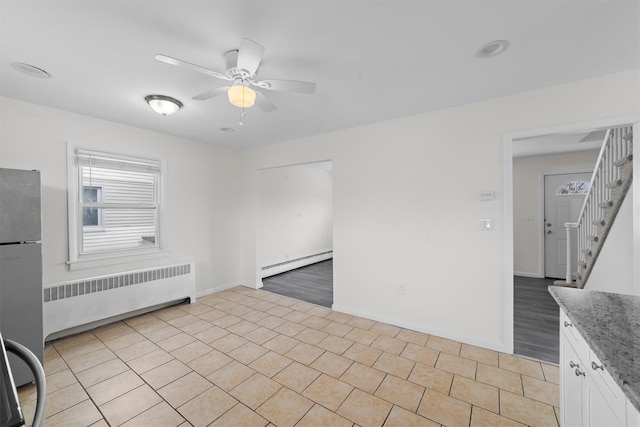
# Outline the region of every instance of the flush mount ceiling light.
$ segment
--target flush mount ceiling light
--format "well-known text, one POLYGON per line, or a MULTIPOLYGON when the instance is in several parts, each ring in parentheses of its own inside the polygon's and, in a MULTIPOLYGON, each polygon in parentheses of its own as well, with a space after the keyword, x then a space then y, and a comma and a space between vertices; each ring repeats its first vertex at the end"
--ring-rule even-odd
POLYGON ((168 96, 160 95, 147 95, 144 99, 155 112, 164 116, 171 115, 175 113, 184 106, 183 105, 182 102, 174 98, 168 96))
POLYGON ((475 56, 479 58, 490 58, 498 55, 504 52, 509 46, 509 41, 505 40, 495 40, 485 44, 479 48, 476 52, 475 56))
POLYGON ((17 62, 10 63, 14 69, 22 73, 31 77, 45 79, 51 78, 50 74, 44 70, 29 64, 17 62))
POLYGON ((256 94, 254 90, 247 86, 244 80, 239 79, 234 82, 234 85, 229 88, 227 92, 228 98, 230 103, 235 106, 241 108, 250 108, 255 104, 256 94))

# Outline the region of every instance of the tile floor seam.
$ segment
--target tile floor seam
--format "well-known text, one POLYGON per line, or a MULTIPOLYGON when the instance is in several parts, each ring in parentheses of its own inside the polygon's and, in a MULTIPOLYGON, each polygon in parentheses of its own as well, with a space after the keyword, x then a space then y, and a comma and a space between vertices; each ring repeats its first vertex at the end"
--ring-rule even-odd
MULTIPOLYGON (((518 423, 525 424, 513 418, 503 414, 501 403, 502 399, 502 393, 498 393, 498 405, 499 411, 498 415, 518 423)), ((560 426, 560 423, 558 423, 558 426, 560 426)))
MULTIPOLYGON (((179 409, 174 407, 157 391, 160 389, 157 389, 146 381, 145 379, 126 362, 123 361, 127 366, 143 383, 143 384, 139 386, 120 395, 113 398, 107 402, 104 402, 103 405, 136 389, 145 385, 147 385, 150 389, 154 391, 157 396, 164 402, 177 411, 179 409)), ((185 374, 175 379, 159 388, 163 388, 177 381, 187 375, 189 374, 185 372, 185 374)), ((161 403, 155 405, 134 416, 130 419, 120 424, 121 425, 140 415, 161 403)), ((166 352, 172 356, 172 360, 166 362, 156 367, 164 366, 169 363, 173 360, 179 360, 169 352, 166 352)), ((93 402, 96 407, 102 413, 99 406, 94 402, 93 402)), ((192 370, 190 371, 200 375, 196 371, 192 370)), ((150 371, 156 368, 154 368, 146 372, 150 371)), ((106 420, 106 417, 102 417, 106 420)), ((138 359, 136 358, 131 360, 138 359)), ((144 355, 140 356, 141 357, 144 355)))
MULTIPOLYGON (((381 386, 384 382, 387 377, 388 376, 392 374, 390 374, 385 372, 385 375, 384 375, 379 383, 373 391, 374 392, 370 393, 364 390, 360 390, 366 393, 368 393, 374 396, 375 396, 381 386)), ((383 372, 385 371, 380 371, 383 372)))
POLYGON ((313 403, 309 409, 293 424, 294 427, 302 421, 305 417, 312 409, 317 403, 314 401, 310 399, 313 403))
MULTIPOLYGON (((158 393, 156 389, 149 384, 136 372, 130 368, 132 372, 134 372, 143 382, 143 384, 116 397, 115 397, 109 401, 110 402, 121 396, 141 387, 147 385, 160 399, 168 404, 164 398, 158 393)), ((131 418, 121 423, 120 425, 124 424, 135 418, 159 404, 160 402, 155 405, 138 414, 135 415, 131 418)), ((92 399, 94 405, 103 417, 106 422, 107 418, 103 413, 100 406, 92 399)), ((103 405, 106 405, 108 402, 104 402, 103 405)))
MULTIPOLYGON (((90 394, 88 393, 86 388, 82 384, 79 380, 75 372, 69 367, 68 367, 76 382, 80 385, 87 396, 87 399, 81 402, 79 402, 72 406, 76 406, 83 402, 87 400, 91 401, 91 402, 94 407, 101 415, 102 419, 106 420, 106 417, 100 408, 96 403, 90 394)), ((58 355, 64 362, 68 366, 67 362, 57 349, 52 344, 52 346, 58 355)), ((55 414, 50 415, 48 418, 59 413, 61 413, 71 408, 72 407, 66 409, 55 414)), ((90 369, 92 368, 87 368, 90 369)), ((83 372, 85 371, 80 371, 83 372)))

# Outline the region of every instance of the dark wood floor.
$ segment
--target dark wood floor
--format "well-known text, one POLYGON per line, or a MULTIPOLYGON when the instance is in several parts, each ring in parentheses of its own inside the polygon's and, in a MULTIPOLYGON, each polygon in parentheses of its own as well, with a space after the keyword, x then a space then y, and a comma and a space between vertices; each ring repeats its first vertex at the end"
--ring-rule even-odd
MULTIPOLYGON (((559 360, 559 307, 548 292, 547 287, 553 284, 554 279, 547 279, 531 278, 516 276, 514 280, 514 353, 523 356, 557 364, 559 360)), ((290 297, 330 308, 333 302, 333 264, 331 259, 322 262, 263 279, 263 290, 290 297)))
POLYGON ((520 355, 557 364, 559 360, 559 307, 548 291, 548 286, 553 284, 554 279, 545 279, 514 276, 514 353, 520 355))
POLYGON ((263 290, 290 297, 325 307, 331 308, 333 301, 333 264, 331 259, 300 268, 263 279, 263 290))

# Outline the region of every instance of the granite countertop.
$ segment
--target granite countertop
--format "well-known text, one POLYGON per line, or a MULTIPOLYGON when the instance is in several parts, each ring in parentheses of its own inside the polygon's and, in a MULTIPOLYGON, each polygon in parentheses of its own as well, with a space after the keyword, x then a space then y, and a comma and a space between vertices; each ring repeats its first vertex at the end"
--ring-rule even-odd
POLYGON ((550 286, 549 291, 582 336, 636 409, 640 412, 640 296, 635 296, 550 286))

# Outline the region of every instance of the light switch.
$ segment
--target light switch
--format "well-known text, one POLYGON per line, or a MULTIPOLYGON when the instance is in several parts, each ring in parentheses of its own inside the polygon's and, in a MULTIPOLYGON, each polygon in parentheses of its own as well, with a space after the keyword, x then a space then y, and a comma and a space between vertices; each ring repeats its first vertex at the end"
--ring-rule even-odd
POLYGON ((493 229, 493 221, 491 218, 488 218, 484 219, 480 219, 480 227, 482 231, 492 231, 493 229))

